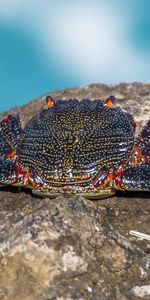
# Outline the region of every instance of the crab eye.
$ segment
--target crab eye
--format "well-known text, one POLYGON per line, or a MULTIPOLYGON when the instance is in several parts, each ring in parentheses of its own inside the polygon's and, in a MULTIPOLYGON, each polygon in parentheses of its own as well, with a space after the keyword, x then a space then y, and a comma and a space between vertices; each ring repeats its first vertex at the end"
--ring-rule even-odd
POLYGON ((116 101, 116 98, 113 96, 109 96, 105 101, 105 106, 107 106, 111 108, 116 101))
POLYGON ((56 104, 56 103, 51 96, 47 96, 45 100, 47 104, 48 108, 51 108, 55 106, 56 104))

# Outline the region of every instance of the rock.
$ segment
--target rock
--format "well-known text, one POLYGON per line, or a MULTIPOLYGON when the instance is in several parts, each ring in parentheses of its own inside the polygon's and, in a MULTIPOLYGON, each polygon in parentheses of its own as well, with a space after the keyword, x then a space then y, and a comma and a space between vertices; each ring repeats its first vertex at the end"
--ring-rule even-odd
POLYGON ((73 246, 69 246, 71 245, 67 246, 61 258, 61 265, 62 269, 66 274, 68 271, 68 276, 71 277, 71 276, 76 277, 78 275, 80 275, 86 273, 87 271, 88 264, 85 262, 81 256, 77 256, 73 249, 73 246))
MULTIPOLYGON (((150 297, 149 287, 150 275, 150 249, 148 241, 138 239, 129 235, 129 230, 134 230, 149 234, 150 210, 150 193, 117 193, 114 197, 97 201, 90 201, 78 196, 67 198, 60 196, 55 199, 43 198, 33 195, 30 191, 9 187, 1 187, 0 192, 0 299, 5 300, 67 300, 114 300, 123 300, 150 297)), ((103 85, 99 84, 77 89, 60 91, 52 94, 53 97, 67 99, 72 98, 92 98, 107 97, 113 94, 118 98, 118 103, 122 108, 134 113, 139 132, 150 116, 150 84, 133 83, 135 84, 103 85)), ((9 112, 17 110, 21 116, 23 127, 37 110, 45 106, 44 96, 24 106, 13 109, 9 112)))
POLYGON ((150 285, 146 285, 142 286, 134 286, 132 289, 133 294, 137 297, 141 298, 145 298, 146 296, 150 296, 150 285))

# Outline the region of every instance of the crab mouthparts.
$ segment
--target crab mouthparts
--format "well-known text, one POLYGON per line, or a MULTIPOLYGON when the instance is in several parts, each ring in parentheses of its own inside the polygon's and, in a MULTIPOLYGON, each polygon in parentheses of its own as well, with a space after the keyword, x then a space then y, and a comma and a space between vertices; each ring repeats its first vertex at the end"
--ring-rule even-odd
POLYGON ((72 169, 65 170, 64 173, 57 170, 45 181, 39 177, 35 178, 38 180, 39 178, 39 184, 33 190, 34 193, 43 196, 43 194, 53 198, 59 195, 59 194, 63 194, 68 195, 77 194, 81 195, 90 199, 98 199, 108 197, 114 195, 114 189, 109 185, 110 181, 110 177, 107 173, 107 171, 105 167, 101 168, 92 168, 85 171, 81 170, 75 173, 72 169))
POLYGON ((63 170, 59 170, 57 169, 52 172, 48 174, 47 175, 45 179, 43 175, 42 177, 43 181, 47 184, 58 187, 58 186, 79 185, 87 185, 91 183, 94 179, 97 174, 97 168, 94 167, 92 168, 80 170, 74 170, 71 168, 70 168, 63 170))

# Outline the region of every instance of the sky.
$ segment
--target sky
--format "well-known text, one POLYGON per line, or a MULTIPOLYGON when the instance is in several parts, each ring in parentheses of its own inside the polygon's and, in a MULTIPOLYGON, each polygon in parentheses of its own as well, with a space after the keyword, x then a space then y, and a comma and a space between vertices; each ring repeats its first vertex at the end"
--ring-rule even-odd
POLYGON ((150 82, 150 20, 149 16, 150 6, 150 0, 78 0, 74 1, 68 0, 0 0, 0 112, 5 111, 9 108, 24 104, 44 94, 49 93, 58 89, 83 86, 92 83, 108 83, 131 82, 135 81, 150 82))

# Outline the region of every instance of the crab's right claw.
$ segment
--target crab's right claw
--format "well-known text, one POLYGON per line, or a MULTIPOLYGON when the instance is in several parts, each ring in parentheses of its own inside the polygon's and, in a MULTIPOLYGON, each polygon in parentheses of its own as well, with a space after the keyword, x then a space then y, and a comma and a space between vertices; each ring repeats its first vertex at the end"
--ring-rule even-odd
POLYGON ((117 175, 114 182, 114 188, 118 190, 137 191, 150 191, 150 165, 138 165, 136 166, 130 166, 123 170, 120 176, 120 179, 117 175))
POLYGON ((16 164, 11 161, 8 160, 0 159, 0 185, 5 185, 14 184, 12 183, 16 182, 17 176, 17 168, 16 164))
POLYGON ((121 170, 117 175, 114 182, 115 188, 118 189, 133 191, 150 191, 150 120, 149 120, 145 127, 142 130, 140 134, 135 141, 134 150, 129 161, 129 165, 127 166, 125 170, 121 170))
POLYGON ((0 130, 2 134, 12 147, 16 147, 18 139, 20 136, 22 130, 20 122, 20 119, 18 114, 14 115, 11 115, 4 117, 2 121, 0 123, 0 130))

